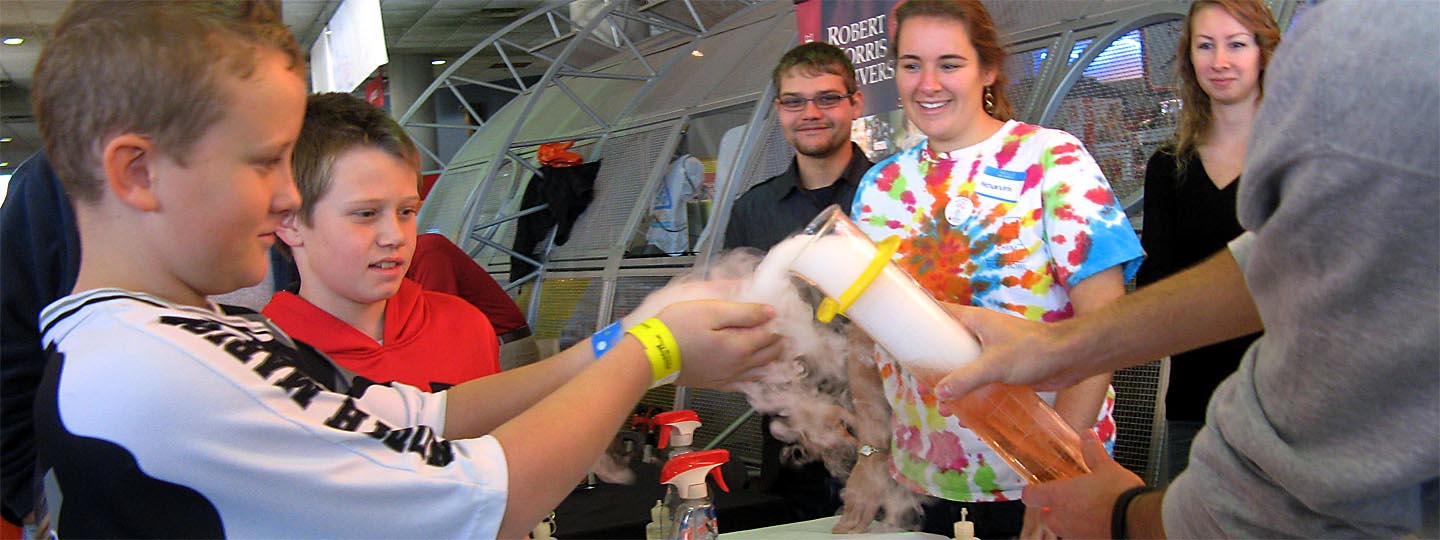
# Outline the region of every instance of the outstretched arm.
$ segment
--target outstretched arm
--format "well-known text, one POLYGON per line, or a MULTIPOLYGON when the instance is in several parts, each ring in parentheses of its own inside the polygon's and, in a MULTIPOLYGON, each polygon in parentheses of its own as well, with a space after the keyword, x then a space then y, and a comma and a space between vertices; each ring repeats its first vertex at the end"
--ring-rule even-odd
POLYGON ((514 369, 471 380, 447 390, 447 407, 445 437, 454 439, 479 437, 489 433, 504 423, 534 405, 572 379, 594 361, 590 340, 587 339, 547 359, 514 369))
POLYGON ((1230 250, 1224 250, 1195 267, 1126 296, 1097 311, 1054 324, 1033 323, 975 308, 946 305, 951 314, 980 338, 983 352, 977 360, 957 369, 937 385, 936 394, 941 400, 958 398, 986 383, 999 382, 1030 385, 1043 391, 1068 387, 1090 376, 1144 363, 1161 357, 1259 331, 1264 328, 1239 268, 1230 250))
MULTIPOLYGON (((498 536, 521 537, 563 499, 599 455, 652 381, 652 369, 643 344, 628 334, 605 356, 597 361, 590 357, 588 340, 554 359, 558 367, 575 369, 570 363, 583 364, 575 376, 534 374, 529 376, 560 387, 550 393, 524 388, 520 377, 513 377, 504 389, 486 382, 499 376, 483 378, 451 389, 446 411, 446 437, 455 437, 452 427, 460 431, 477 430, 503 414, 488 410, 498 406, 487 399, 520 392, 521 396, 503 404, 506 412, 518 407, 521 411, 489 432, 503 447, 509 475, 507 501, 498 536), (556 431, 563 431, 565 444, 556 444, 556 431), (534 406, 520 407, 519 401, 534 401, 534 406), (485 420, 472 422, 471 414, 485 420)), ((682 370, 676 384, 719 389, 750 376, 753 370, 779 356, 779 336, 762 325, 773 317, 773 309, 763 305, 705 301, 676 304, 665 309, 657 316, 670 329, 681 352, 682 370)))

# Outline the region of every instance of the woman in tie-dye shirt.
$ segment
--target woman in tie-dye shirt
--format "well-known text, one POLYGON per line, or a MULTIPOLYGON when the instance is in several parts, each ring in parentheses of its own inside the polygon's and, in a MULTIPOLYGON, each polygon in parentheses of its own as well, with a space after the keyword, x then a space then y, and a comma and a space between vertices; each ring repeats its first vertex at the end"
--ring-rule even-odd
MULTIPOLYGON (((1067 133, 1014 121, 1004 94, 1003 50, 988 13, 978 0, 912 0, 896 10, 896 81, 906 116, 928 139, 874 166, 861 182, 852 211, 856 223, 876 241, 895 234, 903 240, 894 260, 942 301, 983 307, 1038 321, 1058 321, 1102 306, 1124 294, 1124 283, 1138 267, 1142 253, 1137 237, 1097 165, 1078 140, 1067 133)), ((1039 537, 1047 533, 1035 516, 1026 516, 1019 498, 1025 482, 980 440, 953 417, 939 415, 931 390, 882 352, 872 369, 852 369, 856 402, 887 402, 891 412, 889 441, 860 441, 891 450, 859 458, 850 485, 873 483, 869 478, 888 472, 898 483, 926 496, 924 530, 948 536, 961 508, 967 508, 981 538, 1039 537)), ((1056 393, 1041 393, 1076 431, 1092 429, 1110 446, 1116 431, 1111 414, 1115 397, 1105 374, 1056 393)), ((851 493, 841 525, 867 524, 875 505, 851 493)))

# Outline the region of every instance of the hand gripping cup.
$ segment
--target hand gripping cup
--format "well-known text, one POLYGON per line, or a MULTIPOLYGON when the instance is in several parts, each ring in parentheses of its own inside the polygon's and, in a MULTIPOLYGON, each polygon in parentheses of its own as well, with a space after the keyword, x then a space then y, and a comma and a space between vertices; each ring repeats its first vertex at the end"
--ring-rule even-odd
MULTIPOLYGON (((829 207, 807 226, 803 232, 772 248, 757 270, 757 280, 774 277, 787 271, 800 277, 828 296, 816 312, 823 323, 841 312, 896 359, 901 367, 931 387, 953 369, 975 359, 981 351, 974 337, 941 307, 938 302, 907 273, 889 261, 900 241, 896 236, 875 244, 836 206, 829 207)), ((1087 473, 1079 448, 1079 436, 1029 387, 992 383, 945 405, 1018 472, 1033 483, 1040 483, 1087 473)))

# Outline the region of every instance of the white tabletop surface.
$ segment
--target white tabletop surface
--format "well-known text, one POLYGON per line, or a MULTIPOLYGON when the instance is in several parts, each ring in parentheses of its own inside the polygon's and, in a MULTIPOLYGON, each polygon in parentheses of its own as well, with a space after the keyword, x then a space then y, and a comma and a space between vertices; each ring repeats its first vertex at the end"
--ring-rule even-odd
MULTIPOLYGON (((908 531, 884 532, 871 532, 863 534, 832 534, 831 530, 839 519, 839 515, 825 518, 756 529, 719 534, 719 538, 723 540, 847 540, 949 540, 945 537, 929 533, 908 531)), ((877 522, 872 522, 870 531, 884 531, 886 526, 877 522)), ((722 514, 720 523, 723 532, 724 523, 722 514)))

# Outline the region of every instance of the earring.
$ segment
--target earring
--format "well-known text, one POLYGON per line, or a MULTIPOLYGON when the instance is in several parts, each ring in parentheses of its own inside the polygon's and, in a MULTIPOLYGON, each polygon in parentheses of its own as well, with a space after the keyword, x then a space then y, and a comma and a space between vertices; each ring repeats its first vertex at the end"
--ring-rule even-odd
POLYGON ((984 108, 987 114, 993 114, 995 106, 994 101, 994 97, 990 87, 986 86, 984 92, 984 108))

